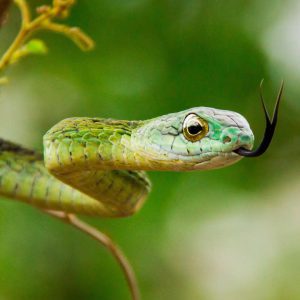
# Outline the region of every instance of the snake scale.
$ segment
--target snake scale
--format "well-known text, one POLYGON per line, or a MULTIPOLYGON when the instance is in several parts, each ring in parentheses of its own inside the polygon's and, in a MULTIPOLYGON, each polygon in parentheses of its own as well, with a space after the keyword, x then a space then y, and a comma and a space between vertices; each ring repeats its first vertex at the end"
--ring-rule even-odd
POLYGON ((206 107, 198 107, 144 121, 126 121, 96 118, 72 118, 66 119, 53 126, 43 137, 44 155, 5 140, 0 140, 0 194, 46 210, 50 210, 106 217, 121 217, 131 215, 141 208, 151 188, 151 184, 145 171, 152 170, 185 171, 212 169, 228 166, 238 161, 244 156, 257 156, 264 153, 270 143, 276 126, 278 109, 283 87, 282 85, 276 102, 273 116, 271 121, 263 102, 266 119, 265 137, 257 150, 251 151, 254 141, 254 136, 246 119, 238 113, 206 107))

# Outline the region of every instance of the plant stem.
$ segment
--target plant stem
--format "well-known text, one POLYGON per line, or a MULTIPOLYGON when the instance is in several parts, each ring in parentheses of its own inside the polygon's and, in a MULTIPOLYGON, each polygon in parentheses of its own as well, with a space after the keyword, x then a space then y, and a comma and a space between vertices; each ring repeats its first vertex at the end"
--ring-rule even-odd
POLYGON ((22 45, 28 36, 29 30, 28 32, 27 25, 29 24, 30 20, 30 16, 29 9, 26 2, 23 0, 15 0, 15 4, 19 7, 22 17, 22 25, 16 37, 11 45, 7 50, 2 57, 0 61, 0 71, 1 71, 9 64, 12 57, 16 50, 18 50, 22 45))
POLYGON ((115 258, 122 270, 130 290, 131 294, 132 300, 140 300, 140 294, 138 286, 136 277, 132 267, 129 262, 125 255, 116 243, 108 236, 94 227, 84 222, 78 218, 74 215, 63 213, 65 212, 47 211, 43 211, 46 213, 61 220, 62 221, 69 224, 73 226, 84 233, 88 235, 108 249, 108 250, 115 258))
POLYGON ((94 41, 84 33, 77 28, 71 28, 65 25, 53 23, 51 22, 53 18, 60 16, 65 8, 58 6, 51 7, 47 7, 43 13, 32 20, 31 17, 30 10, 26 1, 27 0, 14 0, 14 2, 18 7, 21 13, 22 20, 22 24, 18 33, 16 37, 10 46, 7 50, 2 57, 0 61, 0 71, 3 71, 4 68, 12 62, 13 55, 23 46, 28 38, 35 32, 42 29, 56 32, 64 34, 70 38, 83 50, 91 50, 94 46, 94 41))

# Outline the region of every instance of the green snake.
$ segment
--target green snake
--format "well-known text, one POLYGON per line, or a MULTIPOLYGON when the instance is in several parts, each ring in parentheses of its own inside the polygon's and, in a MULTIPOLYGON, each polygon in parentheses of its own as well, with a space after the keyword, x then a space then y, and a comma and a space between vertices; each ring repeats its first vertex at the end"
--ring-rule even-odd
POLYGON ((211 169, 225 167, 238 161, 244 156, 259 156, 266 150, 272 138, 276 125, 279 102, 282 91, 282 86, 277 99, 274 115, 271 120, 264 106, 266 125, 265 137, 257 150, 251 151, 254 141, 254 137, 246 118, 235 112, 204 107, 198 107, 144 121, 130 121, 94 118, 71 118, 63 120, 51 128, 43 137, 44 155, 7 141, 0 139, 0 195, 22 201, 42 209, 106 217, 121 217, 131 215, 141 208, 151 188, 151 184, 145 171, 152 170, 186 171, 211 169))

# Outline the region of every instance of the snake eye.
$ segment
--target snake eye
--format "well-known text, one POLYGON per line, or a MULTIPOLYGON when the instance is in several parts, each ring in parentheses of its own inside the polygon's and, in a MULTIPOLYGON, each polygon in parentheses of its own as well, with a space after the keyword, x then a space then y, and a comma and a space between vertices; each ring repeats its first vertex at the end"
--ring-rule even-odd
POLYGON ((205 121, 197 115, 195 114, 190 114, 186 116, 186 117, 183 124, 183 133, 186 139, 192 142, 194 142, 198 141, 204 137, 207 134, 208 130, 208 125, 206 121, 205 121))

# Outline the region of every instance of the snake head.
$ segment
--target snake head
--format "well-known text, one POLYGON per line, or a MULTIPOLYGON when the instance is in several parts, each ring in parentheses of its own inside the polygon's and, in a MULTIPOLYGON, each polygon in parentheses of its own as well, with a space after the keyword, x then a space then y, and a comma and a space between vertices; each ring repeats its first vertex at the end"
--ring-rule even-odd
POLYGON ((197 107, 177 113, 170 114, 146 121, 132 132, 131 139, 131 144, 134 148, 135 152, 142 153, 142 157, 161 170, 190 170, 218 168, 232 164, 243 157, 234 151, 241 148, 251 151, 254 140, 254 136, 246 119, 238 113, 205 107, 197 107))
POLYGON ((253 151, 254 136, 246 119, 241 115, 234 112, 205 107, 198 107, 180 112, 167 115, 146 121, 134 131, 131 137, 132 144, 135 148, 134 151, 142 153, 142 157, 148 161, 150 166, 154 165, 153 169, 170 170, 185 170, 208 169, 223 167, 234 163, 244 157, 256 157, 261 155, 266 151, 270 144, 276 128, 279 106, 283 91, 283 81, 279 90, 272 118, 268 114, 262 94, 262 81, 260 87, 260 96, 262 103, 266 121, 266 125, 264 137, 257 148, 253 151))

